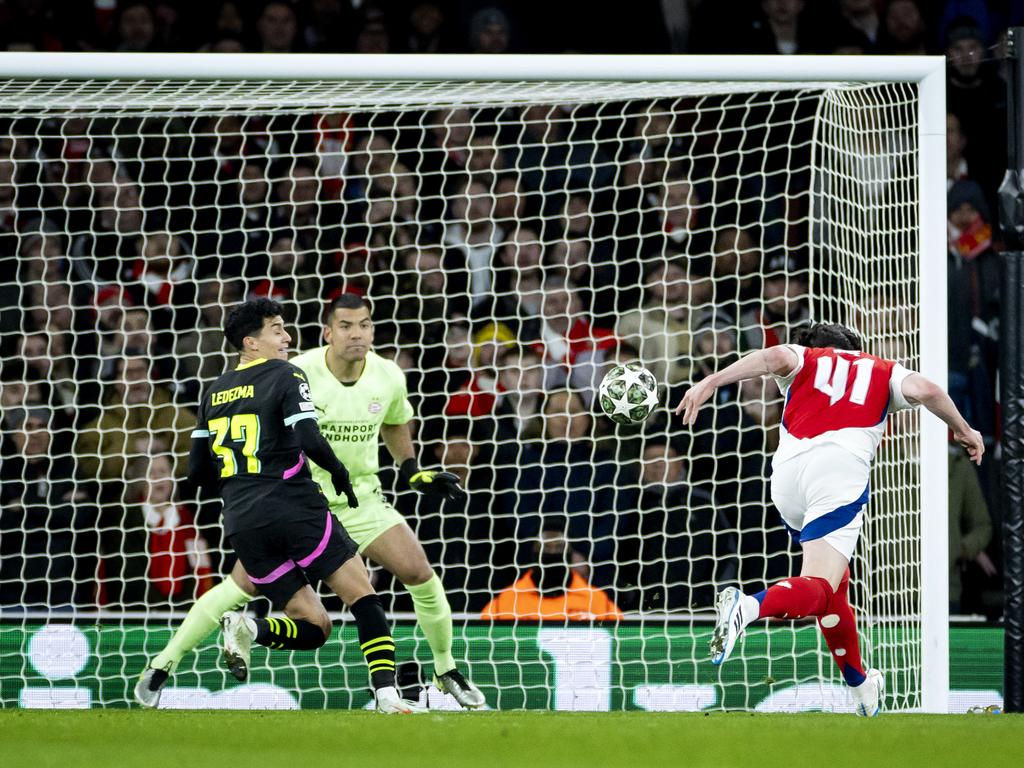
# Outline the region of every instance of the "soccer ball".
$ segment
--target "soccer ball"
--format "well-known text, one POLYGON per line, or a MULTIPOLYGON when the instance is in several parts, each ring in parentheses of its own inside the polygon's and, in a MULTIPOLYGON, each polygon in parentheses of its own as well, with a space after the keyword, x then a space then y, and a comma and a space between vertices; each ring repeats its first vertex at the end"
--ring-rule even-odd
POLYGON ((613 367, 604 377, 599 387, 598 397, 601 408, 614 422, 621 424, 633 424, 642 422, 648 418, 659 403, 656 378, 646 369, 636 362, 613 367))

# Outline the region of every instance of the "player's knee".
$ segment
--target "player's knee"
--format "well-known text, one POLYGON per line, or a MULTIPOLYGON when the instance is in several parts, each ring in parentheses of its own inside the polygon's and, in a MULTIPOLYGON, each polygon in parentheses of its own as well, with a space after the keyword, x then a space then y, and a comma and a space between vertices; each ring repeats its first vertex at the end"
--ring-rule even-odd
POLYGON ((400 574, 396 574, 400 581, 407 587, 424 584, 432 579, 434 575, 433 569, 427 561, 424 559, 418 562, 415 561, 405 566, 400 574))

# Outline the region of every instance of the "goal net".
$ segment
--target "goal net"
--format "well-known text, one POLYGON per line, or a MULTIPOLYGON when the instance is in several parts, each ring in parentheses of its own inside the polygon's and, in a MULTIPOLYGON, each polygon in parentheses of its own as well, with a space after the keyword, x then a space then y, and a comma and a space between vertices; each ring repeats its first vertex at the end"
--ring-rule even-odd
MULTIPOLYGON (((706 662, 715 590, 735 583, 750 591, 796 571, 800 561, 770 501, 768 478, 783 403, 773 383, 750 383, 722 391, 688 431, 670 413, 687 385, 751 349, 786 341, 809 318, 847 322, 865 335, 867 350, 921 369, 919 89, 916 83, 656 80, 542 81, 396 80, 132 79, 128 69, 121 79, 11 79, 0 81, 0 293, 4 454, 0 576, 2 706, 126 706, 132 682, 194 600, 234 562, 213 499, 197 499, 182 481, 198 397, 233 360, 220 332, 225 309, 251 296, 281 300, 296 350, 320 345, 324 307, 345 291, 372 302, 376 351, 395 360, 406 373, 421 464, 454 470, 470 492, 466 505, 442 505, 401 488, 389 457, 382 454, 384 490, 416 531, 444 583, 456 617, 456 649, 493 707, 853 709, 814 624, 752 626, 734 659, 719 672, 706 662), (624 614, 617 623, 583 605, 567 620, 506 619, 500 594, 526 575, 553 596, 569 578, 584 577, 624 614), (662 406, 643 426, 617 427, 601 413, 593 393, 608 368, 638 360, 659 379, 662 406)), ((852 570, 865 661, 888 676, 887 708, 920 709, 924 685, 922 479, 918 415, 893 419, 876 464, 864 533, 852 570)), ((335 639, 319 653, 257 655, 253 681, 242 694, 215 665, 213 636, 180 665, 167 700, 178 706, 361 706, 367 699, 362 663, 335 639)), ((399 659, 431 660, 402 585, 375 567, 374 581, 398 623, 399 659)))

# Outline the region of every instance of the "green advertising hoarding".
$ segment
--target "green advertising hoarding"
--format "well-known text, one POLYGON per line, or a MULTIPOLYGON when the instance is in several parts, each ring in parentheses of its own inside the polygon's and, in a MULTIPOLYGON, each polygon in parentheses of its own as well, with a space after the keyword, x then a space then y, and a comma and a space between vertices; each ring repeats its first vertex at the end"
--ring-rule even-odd
MULTIPOLYGON (((470 676, 483 690, 492 709, 655 710, 749 709, 761 711, 852 710, 848 694, 819 645, 817 629, 812 625, 750 630, 736 656, 720 668, 706 661, 710 626, 664 623, 624 623, 615 626, 503 624, 470 622, 456 627, 455 656, 466 659, 470 676)), ((53 623, 45 624, 0 624, 0 704, 4 707, 74 708, 130 706, 132 684, 145 664, 171 637, 167 626, 53 623)), ((344 624, 325 647, 315 652, 272 652, 255 647, 250 680, 241 686, 220 666, 216 635, 185 658, 163 693, 161 707, 285 709, 361 708, 370 702, 365 665, 359 650, 354 624, 344 624)), ((1003 632, 999 628, 970 627, 950 629, 950 712, 1001 703, 1003 632)), ((400 661, 414 658, 425 664, 431 659, 426 643, 410 623, 398 623, 394 628, 400 661)), ((890 707, 906 706, 916 682, 912 669, 886 669, 890 707)), ((431 689, 431 707, 456 708, 452 700, 431 689)))

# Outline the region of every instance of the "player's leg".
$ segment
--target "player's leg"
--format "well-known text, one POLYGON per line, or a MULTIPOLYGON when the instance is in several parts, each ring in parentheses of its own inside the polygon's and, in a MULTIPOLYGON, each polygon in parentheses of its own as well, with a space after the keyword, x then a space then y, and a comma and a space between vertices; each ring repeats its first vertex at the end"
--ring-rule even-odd
POLYGON ((330 631, 330 622, 317 596, 310 586, 303 569, 292 558, 293 543, 313 548, 307 541, 323 539, 324 522, 314 512, 302 518, 255 529, 238 531, 230 536, 230 542, 249 578, 261 594, 269 598, 276 609, 285 609, 286 617, 251 618, 235 612, 226 613, 221 622, 224 661, 235 678, 244 682, 248 677, 252 642, 277 650, 312 650, 323 645, 330 631))
POLYGON ((375 593, 355 542, 330 511, 325 508, 315 547, 309 547, 298 540, 295 551, 296 561, 311 579, 323 581, 350 609, 356 621, 361 650, 367 662, 370 679, 375 694, 377 711, 385 713, 410 713, 419 711, 418 707, 402 700, 395 685, 396 676, 395 643, 379 596, 375 593), (299 552, 308 552, 301 558, 299 552))
POLYGON ((403 521, 399 520, 374 538, 363 550, 364 554, 394 575, 408 590, 412 598, 417 620, 432 652, 434 664, 433 680, 438 689, 450 694, 466 709, 479 709, 487 704, 483 695, 458 669, 452 653, 453 628, 452 613, 440 579, 434 572, 420 543, 411 528, 403 521))
POLYGON ((197 599, 166 646, 147 666, 141 675, 134 689, 135 698, 144 707, 154 707, 158 705, 162 689, 184 656, 216 630, 223 614, 244 607, 257 593, 240 563, 236 562, 235 568, 229 576, 197 599))
POLYGON ((860 530, 863 508, 867 501, 867 468, 842 448, 825 446, 775 466, 772 478, 772 498, 788 530, 800 541, 804 556, 801 576, 785 578, 756 594, 747 595, 734 588, 723 590, 716 601, 717 621, 711 644, 712 662, 719 665, 728 658, 738 638, 752 621, 769 618, 792 619, 824 616, 846 569, 860 530))
POLYGON ((366 660, 378 712, 389 714, 409 714, 421 711, 419 707, 402 699, 396 687, 395 643, 380 598, 374 591, 364 564, 359 557, 351 557, 323 580, 349 607, 356 621, 360 648, 366 660))

